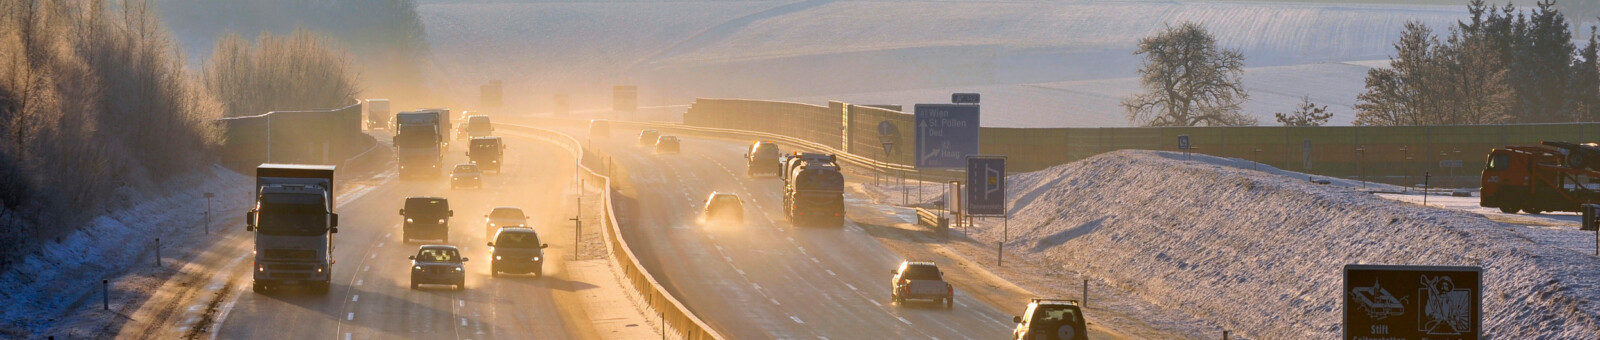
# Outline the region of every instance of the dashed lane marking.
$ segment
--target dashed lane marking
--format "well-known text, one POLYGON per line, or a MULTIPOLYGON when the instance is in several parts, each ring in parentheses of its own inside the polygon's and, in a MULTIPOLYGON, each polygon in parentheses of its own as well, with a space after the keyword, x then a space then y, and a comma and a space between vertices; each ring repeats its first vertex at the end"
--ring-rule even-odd
POLYGON ((836 274, 830 270, 824 270, 831 276, 836 276, 836 274))
POLYGON ((355 313, 351 312, 347 314, 347 320, 353 320, 354 314, 355 313))
POLYGON ((908 325, 909 325, 913 324, 908 320, 902 317, 896 316, 896 319, 908 325))
POLYGON ((850 284, 846 283, 846 286, 853 290, 859 290, 856 287, 850 284))
POLYGON ((352 302, 355 302, 359 300, 359 296, 358 294, 356 295, 352 295, 352 302))
POLYGON ((797 323, 803 324, 806 323, 799 318, 795 316, 790 316, 791 319, 797 323))

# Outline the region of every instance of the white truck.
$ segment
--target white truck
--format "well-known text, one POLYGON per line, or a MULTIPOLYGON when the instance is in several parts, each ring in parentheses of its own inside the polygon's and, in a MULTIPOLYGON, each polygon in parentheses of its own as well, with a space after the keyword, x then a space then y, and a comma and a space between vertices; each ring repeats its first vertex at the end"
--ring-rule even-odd
POLYGON ((253 290, 260 294, 278 286, 303 285, 314 293, 325 294, 330 288, 334 261, 331 255, 334 248, 334 234, 338 232, 338 216, 334 211, 335 206, 334 181, 335 165, 263 164, 258 167, 255 189, 256 205, 246 216, 246 230, 252 232, 254 237, 253 290))
POLYGON ((440 132, 442 147, 444 151, 449 151, 450 144, 449 141, 449 136, 452 136, 452 127, 454 126, 451 122, 450 108, 427 108, 425 109, 419 109, 413 112, 423 112, 432 113, 437 116, 438 124, 440 128, 440 132))
POLYGON ((441 123, 441 116, 436 112, 413 111, 399 113, 395 115, 396 127, 393 143, 396 149, 397 163, 399 174, 402 179, 414 177, 436 177, 441 175, 446 131, 441 123))
POLYGON ((387 128, 391 117, 390 102, 388 99, 367 99, 365 107, 366 111, 366 125, 369 130, 382 129, 387 128))

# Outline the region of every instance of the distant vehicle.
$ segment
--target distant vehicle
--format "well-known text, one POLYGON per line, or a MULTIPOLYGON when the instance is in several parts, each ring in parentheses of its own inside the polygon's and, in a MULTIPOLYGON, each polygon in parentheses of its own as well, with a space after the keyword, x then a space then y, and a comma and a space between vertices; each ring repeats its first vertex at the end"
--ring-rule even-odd
POLYGON ((897 269, 890 272, 894 275, 891 282, 892 292, 892 303, 903 304, 908 300, 916 299, 923 300, 929 300, 942 303, 946 309, 953 308, 953 286, 945 282, 942 278, 942 273, 934 262, 906 261, 897 269))
POLYGON ((465 272, 464 263, 469 259, 462 256, 457 247, 446 245, 422 245, 416 255, 408 256, 412 261, 412 268, 410 278, 410 289, 418 289, 421 284, 453 285, 455 290, 463 290, 465 286, 465 272))
POLYGON ((503 151, 505 148, 502 138, 497 136, 489 136, 485 137, 473 137, 466 153, 471 163, 476 164, 483 170, 488 171, 500 172, 502 164, 500 163, 503 159, 503 151))
POLYGON ((461 122, 457 123, 455 130, 456 131, 454 139, 458 140, 464 140, 468 139, 467 128, 467 124, 466 120, 461 122))
POLYGON ((608 121, 596 119, 597 120, 591 120, 589 127, 589 137, 595 139, 605 139, 610 137, 610 125, 608 121))
POLYGON ((314 293, 325 294, 331 285, 334 243, 333 234, 338 232, 338 216, 334 211, 335 206, 334 179, 335 165, 261 164, 257 169, 255 189, 256 202, 253 209, 246 214, 246 230, 253 233, 255 250, 253 254, 254 265, 252 287, 253 291, 260 293, 279 285, 307 285, 314 293))
POLYGON ((468 116, 465 122, 465 128, 468 138, 489 136, 493 133, 494 129, 491 123, 489 116, 483 115, 468 116))
POLYGON ((415 196, 405 198, 404 207, 398 211, 403 218, 402 238, 406 243, 416 239, 433 240, 439 240, 444 243, 449 243, 449 218, 453 216, 453 212, 450 208, 448 199, 440 197, 415 196))
POLYGON ((1017 325, 1013 334, 1013 339, 1018 340, 1044 339, 1053 340, 1087 340, 1087 322, 1077 300, 1032 299, 1022 316, 1014 316, 1013 320, 1017 325))
POLYGON ((496 207, 491 210, 491 212, 485 215, 485 238, 491 239, 500 228, 519 227, 527 227, 527 217, 520 208, 512 207, 496 207))
POLYGON ((451 189, 467 187, 480 189, 483 188, 482 172, 477 165, 469 163, 456 164, 451 172, 451 189))
POLYGON ((744 157, 747 161, 747 177, 754 177, 758 174, 770 174, 781 178, 783 170, 779 159, 781 155, 777 144, 772 141, 758 141, 753 143, 746 151, 744 157))
POLYGON ((780 158, 785 167, 782 178, 784 182, 783 203, 784 214, 796 226, 806 226, 810 225, 840 227, 844 226, 844 178, 834 155, 795 152, 780 158))
POLYGON ((512 273, 531 273, 538 276, 542 276, 542 265, 544 258, 544 250, 548 245, 540 242, 540 238, 534 229, 523 227, 510 227, 499 229, 488 244, 491 250, 492 259, 491 268, 492 276, 499 276, 501 272, 512 273))
POLYGON ((655 143, 657 139, 660 135, 659 131, 650 129, 646 129, 641 131, 639 135, 638 141, 638 145, 642 147, 651 146, 655 143))
POLYGON ((365 107, 367 112, 366 124, 368 129, 383 129, 388 126, 391 113, 390 110, 390 101, 387 99, 367 99, 365 107))
POLYGON ((1546 141, 1539 146, 1508 146, 1490 150, 1486 166, 1481 173, 1481 192, 1480 207, 1499 208, 1502 212, 1510 214, 1520 211, 1532 214, 1538 214, 1548 211, 1578 212, 1583 203, 1600 203, 1600 189, 1589 182, 1600 179, 1600 173, 1588 168, 1600 165, 1590 163, 1600 163, 1600 148, 1592 144, 1578 144, 1546 141))
POLYGON ((398 113, 395 118, 396 129, 393 138, 399 170, 399 176, 403 179, 415 177, 434 177, 440 174, 443 158, 444 134, 437 114, 432 112, 422 112, 414 111, 398 113))
POLYGON ((676 136, 663 135, 658 138, 655 144, 655 154, 676 154, 680 153, 680 142, 676 136))
POLYGON ((741 224, 744 220, 744 206, 740 197, 732 193, 713 192, 708 198, 701 213, 702 219, 707 222, 722 221, 729 221, 741 224))

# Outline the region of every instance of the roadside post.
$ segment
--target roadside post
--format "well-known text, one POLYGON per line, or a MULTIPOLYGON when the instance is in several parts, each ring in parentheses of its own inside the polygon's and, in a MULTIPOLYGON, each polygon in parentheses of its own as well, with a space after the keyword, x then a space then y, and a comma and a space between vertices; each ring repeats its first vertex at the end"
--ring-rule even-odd
POLYGON ((1580 224, 1580 230, 1591 231, 1595 231, 1596 256, 1600 256, 1600 204, 1583 204, 1581 208, 1582 220, 1580 224))
POLYGON ((574 250, 573 259, 578 261, 581 248, 581 218, 582 214, 581 205, 581 200, 582 194, 580 190, 576 200, 576 217, 569 219, 575 222, 575 229, 574 250))
POLYGON ((1343 269, 1342 311, 1343 323, 1343 339, 1480 339, 1482 335, 1482 301, 1483 291, 1481 266, 1431 266, 1346 264, 1343 269))
POLYGON ((1357 154, 1358 177, 1360 177, 1363 189, 1367 189, 1367 184, 1366 179, 1364 175, 1364 169, 1362 166, 1362 160, 1364 153, 1367 150, 1363 147, 1357 147, 1355 150, 1357 154))
POLYGON ((108 280, 104 279, 102 281, 103 310, 109 310, 109 295, 108 280))
POLYGON ((1189 136, 1185 134, 1177 136, 1178 148, 1183 152, 1185 156, 1185 160, 1190 160, 1190 149, 1191 145, 1189 136))
POLYGON ((1260 148, 1255 148, 1253 151, 1255 160, 1252 164, 1252 170, 1257 170, 1257 165, 1260 164, 1260 154, 1263 150, 1260 148))
POLYGON ((214 196, 214 193, 210 192, 207 192, 203 195, 206 200, 205 223, 205 234, 209 236, 209 229, 211 209, 211 200, 214 196))
POLYGON ((1431 172, 1425 172, 1424 176, 1423 189, 1422 188, 1423 194, 1423 205, 1427 207, 1427 202, 1429 187, 1429 181, 1431 178, 1431 172))

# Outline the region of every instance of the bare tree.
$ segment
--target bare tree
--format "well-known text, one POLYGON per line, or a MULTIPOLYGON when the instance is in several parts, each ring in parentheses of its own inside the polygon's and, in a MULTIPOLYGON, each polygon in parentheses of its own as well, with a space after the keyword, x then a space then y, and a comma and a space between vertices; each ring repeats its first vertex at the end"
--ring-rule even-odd
POLYGON ((1244 56, 1238 50, 1218 47, 1214 37, 1203 27, 1194 22, 1186 22, 1176 27, 1171 27, 1153 36, 1142 38, 1134 54, 1145 56, 1144 64, 1140 67, 1141 85, 1147 92, 1126 98, 1122 102, 1130 123, 1141 126, 1230 126, 1257 125, 1256 118, 1241 114, 1240 105, 1249 97, 1241 82, 1244 56))
POLYGON ((1309 95, 1302 98, 1302 103, 1293 111, 1289 113, 1275 113, 1276 120, 1286 126, 1320 126, 1327 123, 1331 118, 1333 114, 1328 112, 1326 105, 1319 107, 1309 99, 1309 95))

